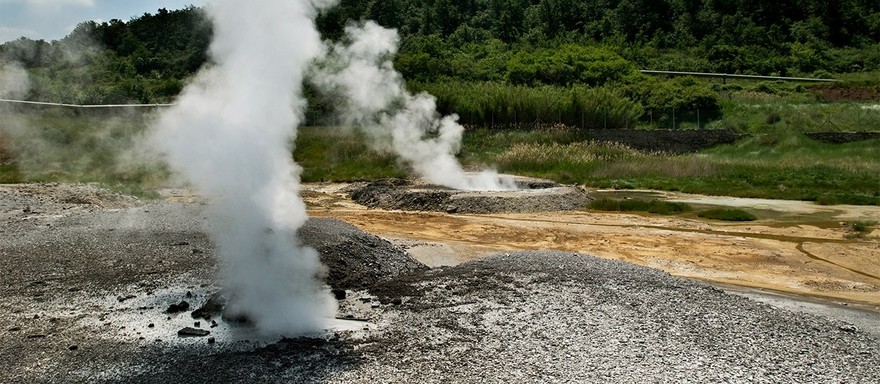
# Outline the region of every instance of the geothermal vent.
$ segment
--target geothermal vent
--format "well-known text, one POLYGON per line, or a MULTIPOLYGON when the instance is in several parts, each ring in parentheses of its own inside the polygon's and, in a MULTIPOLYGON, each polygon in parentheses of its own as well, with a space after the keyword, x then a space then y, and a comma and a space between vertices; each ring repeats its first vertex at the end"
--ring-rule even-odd
POLYGON ((518 189, 497 191, 465 191, 434 185, 422 180, 389 179, 355 184, 348 190, 354 201, 367 207, 394 210, 419 211, 435 211, 451 213, 520 213, 573 210, 581 209, 590 201, 590 197, 580 187, 561 185, 549 180, 510 176, 518 189))

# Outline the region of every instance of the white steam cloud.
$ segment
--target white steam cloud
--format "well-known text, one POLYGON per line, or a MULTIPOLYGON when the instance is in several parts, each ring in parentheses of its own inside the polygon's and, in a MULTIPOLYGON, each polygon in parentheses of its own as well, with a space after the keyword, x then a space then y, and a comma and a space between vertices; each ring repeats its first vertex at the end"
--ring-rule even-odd
POLYGON ((373 22, 369 21, 360 25, 348 25, 345 43, 336 44, 329 48, 325 59, 312 74, 311 79, 319 88, 341 96, 345 101, 339 109, 347 123, 356 125, 364 129, 372 139, 371 143, 376 150, 391 150, 412 167, 416 173, 433 183, 462 190, 509 190, 517 188, 511 178, 500 178, 495 171, 484 171, 477 175, 468 175, 462 168, 454 155, 459 152, 464 129, 457 121, 458 115, 442 116, 436 111, 435 98, 427 93, 413 95, 406 90, 402 76, 393 68, 392 59, 397 50, 399 39, 396 31, 384 28, 373 22))
POLYGON ((223 278, 233 293, 229 309, 250 318, 261 331, 268 334, 299 334, 320 330, 328 318, 335 316, 336 303, 326 286, 317 279, 322 270, 317 252, 297 244, 296 231, 306 220, 306 208, 299 194, 299 168, 292 160, 292 145, 305 103, 301 95, 301 86, 305 69, 322 51, 322 44, 313 20, 318 9, 331 5, 328 1, 286 0, 218 0, 208 10, 214 24, 214 39, 210 50, 214 65, 201 72, 179 97, 175 106, 162 114, 155 125, 153 140, 166 155, 171 165, 198 189, 212 198, 209 231, 217 245, 223 262, 223 278))
POLYGON ((6 63, 0 62, 0 98, 7 99, 19 99, 24 97, 30 89, 30 82, 28 74, 26 70, 16 63, 6 63))

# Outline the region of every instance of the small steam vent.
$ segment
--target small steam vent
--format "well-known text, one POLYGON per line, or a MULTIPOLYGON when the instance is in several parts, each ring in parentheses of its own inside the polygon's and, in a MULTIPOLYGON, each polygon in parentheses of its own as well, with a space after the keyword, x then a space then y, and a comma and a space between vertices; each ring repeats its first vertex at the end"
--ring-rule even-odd
POLYGON ((548 180, 508 175, 502 175, 498 177, 507 180, 504 184, 510 187, 503 190, 488 190, 484 191, 462 190, 432 184, 422 180, 388 179, 355 184, 348 189, 353 201, 368 207, 394 210, 417 211, 428 211, 471 214, 490 213, 520 213, 577 210, 586 206, 591 201, 586 192, 576 186, 564 185, 548 180))

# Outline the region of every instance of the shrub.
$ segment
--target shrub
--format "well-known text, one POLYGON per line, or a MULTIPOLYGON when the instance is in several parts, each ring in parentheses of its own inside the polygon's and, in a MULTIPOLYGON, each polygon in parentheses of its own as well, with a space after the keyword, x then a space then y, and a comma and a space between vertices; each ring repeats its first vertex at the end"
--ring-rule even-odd
POLYGON ((635 73, 636 69, 634 65, 613 52, 603 48, 568 44, 556 49, 548 49, 535 52, 523 50, 518 53, 509 61, 507 78, 511 83, 521 85, 532 85, 539 83, 550 85, 560 85, 587 84, 595 86, 618 80, 628 75, 635 73))

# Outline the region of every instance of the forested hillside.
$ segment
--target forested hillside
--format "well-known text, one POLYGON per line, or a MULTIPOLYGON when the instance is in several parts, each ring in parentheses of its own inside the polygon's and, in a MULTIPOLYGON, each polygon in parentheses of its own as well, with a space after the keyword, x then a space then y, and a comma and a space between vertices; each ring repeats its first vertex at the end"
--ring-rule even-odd
MULTIPOLYGON (((880 70, 880 0, 807 1, 721 0, 593 0, 342 0, 339 6, 319 16, 318 25, 327 38, 338 38, 348 21, 372 19, 385 26, 397 28, 404 39, 394 64, 415 87, 428 88, 440 83, 481 82, 510 86, 600 87, 610 83, 618 84, 616 93, 648 110, 688 105, 713 107, 710 92, 702 83, 651 80, 637 74, 637 69, 653 69, 773 75, 826 76, 836 73, 880 70), (665 100, 686 90, 695 96, 688 100, 665 100)), ((83 22, 65 39, 49 42, 24 38, 0 45, 0 62, 18 62, 31 73, 30 99, 74 103, 160 102, 172 100, 190 75, 205 63, 212 28, 201 9, 192 7, 174 11, 162 10, 127 21, 83 22)))
POLYGON ((0 64, 16 63, 29 71, 31 90, 27 98, 35 100, 82 104, 91 104, 170 101, 182 88, 185 80, 205 63, 211 35, 211 26, 202 9, 190 7, 182 10, 170 11, 161 8, 156 14, 147 14, 126 22, 114 19, 108 22, 98 23, 92 21, 80 23, 70 34, 61 40, 49 42, 23 38, 0 45, 0 64))
MULTIPOLYGON (((504 62, 514 61, 515 65, 540 59, 530 55, 537 48, 558 48, 570 43, 581 45, 604 45, 643 69, 710 71, 759 74, 808 75, 816 71, 845 72, 877 68, 880 63, 880 0, 817 1, 713 0, 463 0, 342 0, 340 6, 324 15, 319 24, 325 31, 337 31, 350 19, 374 19, 386 26, 398 28, 406 38, 398 63, 401 70, 411 78, 435 79, 443 76, 489 80, 505 78, 504 62)), ((569 79, 557 79, 553 83, 566 83, 569 79)))

